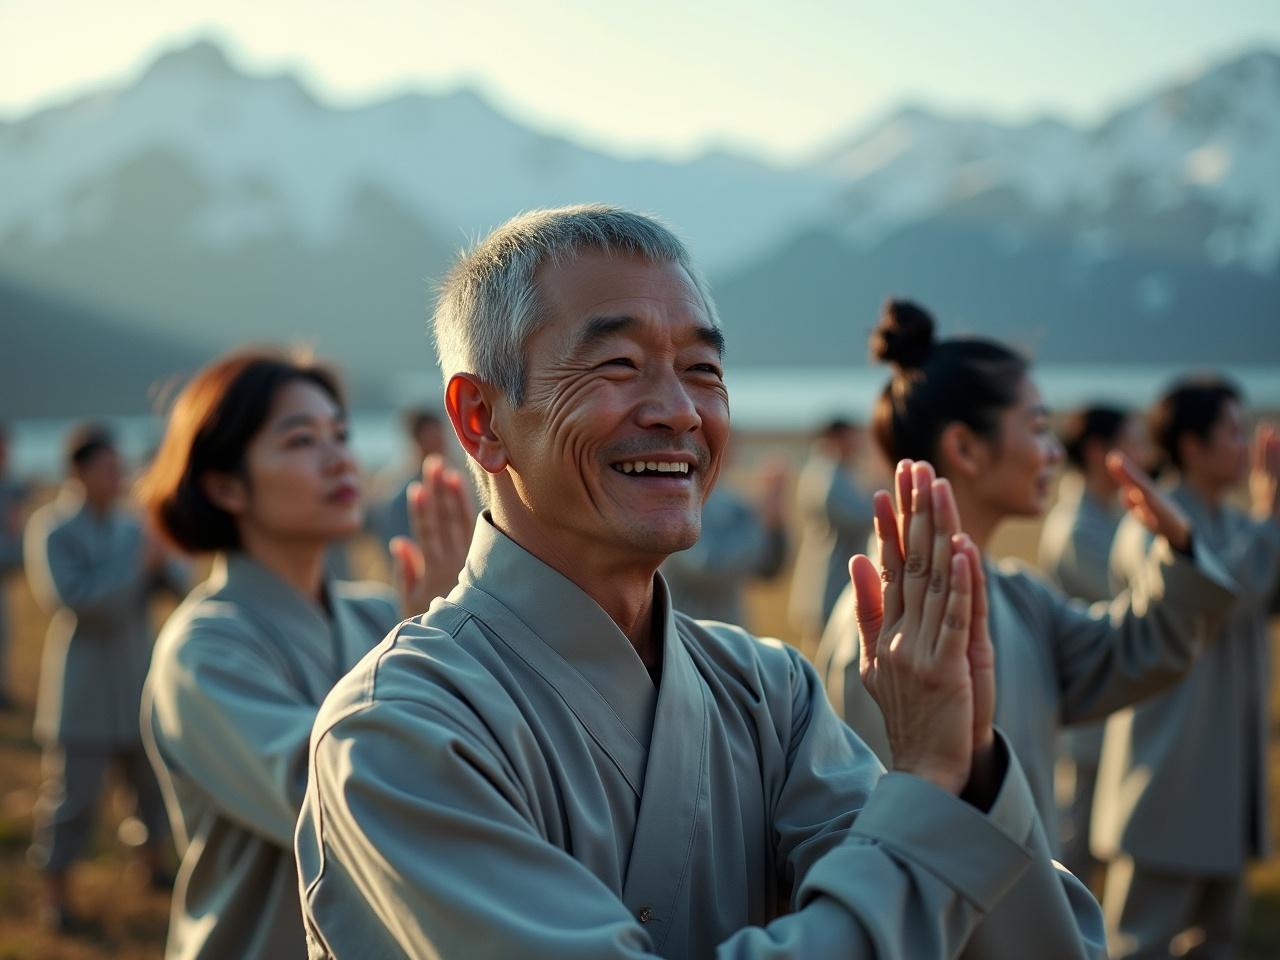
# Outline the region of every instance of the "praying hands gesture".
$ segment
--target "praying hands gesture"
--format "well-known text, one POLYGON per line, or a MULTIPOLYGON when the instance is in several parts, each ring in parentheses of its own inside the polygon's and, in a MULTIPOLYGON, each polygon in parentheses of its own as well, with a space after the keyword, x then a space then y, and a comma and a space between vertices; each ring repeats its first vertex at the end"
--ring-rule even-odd
POLYGON ((917 775, 954 794, 964 793, 976 806, 988 807, 1001 775, 996 766, 992 724, 995 704, 994 653, 988 629, 985 583, 979 551, 962 531, 950 483, 936 478, 930 464, 902 461, 896 471, 897 509, 884 490, 875 495, 875 522, 880 554, 880 570, 863 554, 850 561, 860 639, 862 681, 883 712, 896 770, 917 775))
POLYGON ((462 476, 457 470, 446 467, 440 455, 430 455, 423 460, 421 482, 414 482, 408 487, 407 503, 412 537, 395 536, 390 544, 394 577, 404 613, 411 616, 425 612, 435 598, 448 595, 456 584, 466 559, 472 536, 475 513, 462 476))

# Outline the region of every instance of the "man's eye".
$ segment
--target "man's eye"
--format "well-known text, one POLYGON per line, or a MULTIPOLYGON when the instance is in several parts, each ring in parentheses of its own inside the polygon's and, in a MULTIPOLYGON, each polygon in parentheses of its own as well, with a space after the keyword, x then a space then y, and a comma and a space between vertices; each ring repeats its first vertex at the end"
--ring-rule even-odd
POLYGON ((315 442, 314 437, 308 434, 296 434, 288 438, 285 444, 287 448, 300 448, 310 446, 315 442))
POLYGON ((606 361, 602 366, 620 366, 632 369, 636 369, 636 364, 630 358, 624 357, 616 357, 606 361))
POLYGON ((708 363, 694 365, 691 369, 696 372, 703 372, 708 373, 718 378, 722 378, 723 374, 721 369, 717 365, 708 363))

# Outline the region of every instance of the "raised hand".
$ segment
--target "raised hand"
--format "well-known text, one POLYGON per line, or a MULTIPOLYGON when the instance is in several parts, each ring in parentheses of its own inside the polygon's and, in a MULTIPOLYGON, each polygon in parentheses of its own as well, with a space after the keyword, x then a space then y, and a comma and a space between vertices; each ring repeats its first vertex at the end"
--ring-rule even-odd
POLYGON ((412 483, 408 489, 407 502, 412 537, 394 537, 390 544, 394 577, 404 613, 414 615, 423 612, 436 597, 447 595, 455 586, 467 556, 476 515, 460 472, 444 466, 441 456, 431 455, 424 459, 421 482, 412 483))
POLYGON ((1264 422, 1259 424, 1255 436, 1249 484, 1251 500, 1255 517, 1260 520, 1280 518, 1280 435, 1273 424, 1264 422))
POLYGON ((1177 504, 1157 488, 1151 478, 1124 455, 1113 450, 1107 457, 1106 464, 1111 476, 1121 487, 1122 496, 1129 510, 1154 534, 1165 537, 1176 550, 1184 553, 1190 544, 1191 527, 1190 520, 1177 504))
POLYGON ((991 720, 994 710, 994 664, 986 622, 985 596, 976 597, 983 579, 976 549, 961 532, 954 500, 948 481, 935 479, 930 465, 903 461, 896 482, 900 505, 896 513, 887 492, 875 496, 875 521, 880 550, 880 573, 866 555, 855 556, 850 564, 861 644, 861 679, 882 710, 897 770, 916 774, 953 793, 960 793, 982 765, 989 764, 993 739, 991 720))

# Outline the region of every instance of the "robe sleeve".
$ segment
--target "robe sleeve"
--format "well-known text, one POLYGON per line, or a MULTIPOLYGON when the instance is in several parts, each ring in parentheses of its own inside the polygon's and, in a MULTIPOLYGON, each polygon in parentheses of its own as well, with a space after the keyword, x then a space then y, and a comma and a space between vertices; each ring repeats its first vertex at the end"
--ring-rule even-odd
POLYGON ((842 537, 860 540, 872 529, 874 510, 872 498, 859 489, 852 479, 841 476, 837 470, 833 475, 826 494, 824 506, 829 521, 842 537))
POLYGON ((25 539, 26 569, 35 593, 47 608, 67 607, 84 623, 111 622, 133 614, 144 579, 139 545, 135 543, 118 551, 107 563, 101 558, 92 559, 84 554, 66 527, 48 527, 44 518, 38 514, 29 525, 25 539))
POLYGON ((142 720, 153 750, 164 764, 202 788, 228 817, 286 849, 291 849, 295 825, 306 787, 309 736, 319 706, 309 702, 289 679, 287 669, 269 650, 258 645, 247 629, 229 617, 200 620, 188 626, 192 633, 172 657, 155 660, 148 682, 149 707, 142 720))
MULTIPOLYGON (((315 731, 311 779, 296 838, 310 957, 387 956, 603 960, 654 956, 654 947, 644 925, 602 881, 541 833, 518 776, 481 720, 442 690, 431 701, 380 699, 351 706, 315 731)), ((989 816, 911 776, 892 775, 876 788, 852 831, 843 830, 834 847, 805 869, 795 912, 770 924, 737 931, 716 948, 720 960, 948 957, 958 954, 982 915, 1026 873, 1033 856, 1025 840, 1035 815, 1016 766, 1009 764, 1010 779, 989 816)), ((796 747, 796 762, 807 766, 822 756, 824 736, 840 736, 840 748, 827 753, 847 758, 848 732, 828 710, 823 732, 796 747)), ((1054 936, 1070 927, 1066 893, 1057 887, 1037 914, 1040 936, 1054 936)), ((819 779, 796 773, 787 810, 793 810, 819 779)))
POLYGON ((829 848, 830 824, 841 824, 849 812, 850 797, 866 796, 858 769, 832 759, 850 754, 866 757, 867 750, 833 712, 812 669, 797 659, 793 685, 791 762, 774 814, 782 854, 795 885, 797 912, 770 925, 764 932, 780 942, 796 941, 795 956, 838 956, 840 924, 827 922, 816 931, 793 929, 792 920, 826 899, 841 904, 870 942, 869 956, 952 957, 962 945, 963 955, 994 960, 1105 957, 1105 937, 1100 908, 1075 876, 1053 862, 1027 782, 1003 735, 997 732, 997 747, 1006 775, 991 809, 985 813, 915 776, 887 773, 871 791, 842 844, 829 848), (903 868, 891 872, 867 856, 873 849, 903 868))
POLYGON ((1198 542, 1194 547, 1194 559, 1177 554, 1162 537, 1151 541, 1134 535, 1146 530, 1127 518, 1117 535, 1112 558, 1114 568, 1118 551, 1129 574, 1125 589, 1111 602, 1088 606, 1064 596, 1030 575, 1023 577, 1023 598, 1047 616, 1061 694, 1062 723, 1071 724, 1094 720, 1164 690, 1182 678, 1193 663, 1202 644, 1213 636, 1212 624, 1232 605, 1238 588, 1219 560, 1198 542))
POLYGON ((1048 571, 1067 595, 1087 602, 1108 601, 1114 596, 1107 559, 1110 554, 1112 539, 1106 530, 1093 529, 1085 525, 1077 525, 1071 532, 1062 552, 1048 571))

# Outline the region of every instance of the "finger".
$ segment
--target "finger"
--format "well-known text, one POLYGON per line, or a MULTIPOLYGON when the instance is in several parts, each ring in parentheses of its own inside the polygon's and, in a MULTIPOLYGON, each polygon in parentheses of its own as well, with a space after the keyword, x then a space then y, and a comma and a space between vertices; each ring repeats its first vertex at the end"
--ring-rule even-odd
POLYGON ((421 481, 414 481, 409 486, 407 492, 407 502, 410 520, 410 536, 428 564, 433 562, 435 550, 438 546, 437 534, 432 524, 433 518, 427 484, 421 481))
MULTIPOLYGON (((917 639, 929 576, 933 529, 931 488, 934 477, 932 468, 928 463, 920 462, 912 465, 911 521, 909 525, 903 571, 904 633, 910 638, 917 639)), ((924 645, 925 649, 932 650, 933 641, 931 637, 924 645)))
POLYGON ((912 497, 912 473, 913 461, 905 459, 898 463, 895 475, 895 488, 899 542, 904 552, 908 542, 912 497))
POLYGON ((403 608, 410 613, 411 601, 415 595, 421 578, 418 561, 420 556, 413 543, 407 537, 395 536, 388 544, 393 561, 392 566, 393 582, 401 598, 403 608))
POLYGON ((1150 478, 1122 453, 1112 450, 1106 457, 1106 466, 1113 479, 1123 487, 1127 489, 1136 488, 1145 492, 1153 489, 1150 478))
POLYGON ((469 546, 474 527, 474 518, 465 484, 460 474, 453 470, 446 470, 443 477, 446 493, 448 524, 448 534, 447 538, 451 555, 456 558, 464 556, 469 546))
POLYGON ((940 626, 936 651, 937 660, 941 664, 958 663, 964 660, 968 672, 967 662, 973 606, 971 565, 969 557, 964 554, 954 554, 949 561, 949 589, 946 600, 945 613, 940 626))
POLYGON ((883 597, 884 617, 891 623, 895 623, 901 618, 903 609, 902 588, 902 572, 903 562, 897 517, 888 493, 880 490, 873 499, 875 526, 880 549, 880 575, 883 582, 883 597))
POLYGON ((855 611, 860 643, 860 668, 864 676, 874 663, 878 652, 878 641, 883 622, 884 607, 880 579, 874 564, 867 556, 859 554, 852 558, 849 565, 849 571, 854 593, 855 611))
POLYGON ((952 551, 952 537, 959 533, 959 522, 950 485, 944 478, 931 483, 930 492, 934 532, 930 560, 930 566, 921 622, 921 633, 926 638, 937 638, 946 605, 952 551))

